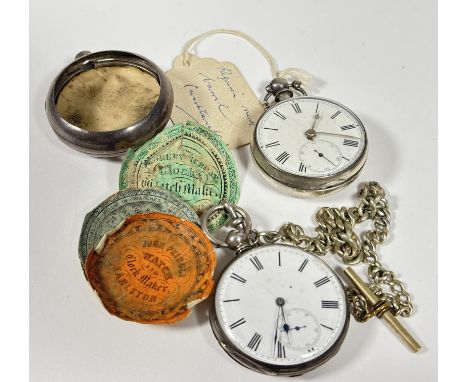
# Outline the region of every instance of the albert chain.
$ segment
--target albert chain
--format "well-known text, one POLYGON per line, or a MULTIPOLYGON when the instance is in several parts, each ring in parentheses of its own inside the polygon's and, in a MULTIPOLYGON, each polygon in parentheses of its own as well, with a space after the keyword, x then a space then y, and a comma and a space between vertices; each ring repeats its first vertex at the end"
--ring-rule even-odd
POLYGON ((289 243, 315 255, 323 256, 328 252, 337 254, 346 265, 354 265, 362 262, 368 264, 368 274, 372 282, 369 286, 373 293, 379 297, 380 303, 377 307, 369 307, 365 298, 354 289, 350 288, 347 291, 352 307, 352 313, 358 321, 365 322, 385 306, 390 308, 393 315, 407 317, 411 315, 413 308, 411 298, 403 283, 395 277, 393 272, 384 268, 377 257, 376 246, 383 243, 388 236, 390 224, 390 212, 383 188, 376 182, 369 182, 364 185, 359 194, 361 200, 358 207, 347 208, 343 207, 337 208, 323 207, 316 214, 317 227, 315 231, 317 236, 311 237, 306 235, 302 227, 292 223, 286 223, 277 231, 265 231, 261 232, 253 230, 251 245, 266 244, 272 244, 279 241, 289 243), (373 225, 372 229, 364 233, 362 242, 354 230, 355 225, 363 222, 369 219, 372 220, 373 225), (383 290, 387 286, 388 291, 383 290))
POLYGON ((312 237, 305 234, 303 228, 293 223, 286 223, 277 231, 259 231, 252 228, 250 217, 242 208, 225 203, 208 209, 202 219, 202 228, 215 244, 233 249, 240 253, 247 249, 260 245, 280 242, 289 243, 314 255, 323 256, 328 252, 337 254, 347 266, 365 262, 368 266, 367 273, 372 282, 368 285, 349 267, 343 271, 357 288, 347 288, 347 294, 351 307, 351 312, 357 321, 364 322, 375 316, 383 318, 408 345, 416 352, 422 347, 397 320, 396 316, 409 317, 413 310, 411 298, 403 283, 395 277, 393 272, 384 268, 377 256, 376 247, 387 239, 390 225, 390 212, 383 188, 376 182, 367 182, 360 191, 360 202, 358 207, 342 208, 323 207, 316 214, 317 227, 315 228, 316 236, 312 237), (230 226, 232 230, 228 232, 225 240, 219 240, 211 235, 207 227, 208 218, 214 213, 223 209, 231 218, 230 226), (362 241, 354 229, 356 225, 367 220, 372 220, 372 228, 362 234, 362 241))

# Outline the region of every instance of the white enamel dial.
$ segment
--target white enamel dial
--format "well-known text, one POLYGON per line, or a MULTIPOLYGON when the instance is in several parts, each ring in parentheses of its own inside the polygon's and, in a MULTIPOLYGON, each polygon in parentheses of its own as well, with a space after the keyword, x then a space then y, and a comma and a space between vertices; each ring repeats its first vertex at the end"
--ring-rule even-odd
POLYGON ((215 298, 215 310, 222 332, 239 351, 256 360, 275 366, 293 366, 312 361, 327 352, 339 339, 346 326, 348 316, 345 292, 336 274, 320 259, 300 249, 285 245, 266 245, 250 250, 231 263, 225 270, 218 283, 215 298))
POLYGON ((314 314, 305 309, 299 308, 292 308, 294 309, 285 310, 285 316, 286 322, 281 316, 280 323, 280 331, 286 339, 284 347, 296 350, 305 350, 312 349, 320 339, 321 331, 321 326, 314 314), (284 324, 288 325, 286 330, 284 324))
POLYGON ((274 105, 260 118, 256 131, 256 140, 260 150, 271 165, 278 169, 291 174, 307 177, 325 177, 332 176, 345 170, 350 167, 359 159, 365 148, 366 142, 364 127, 356 115, 343 106, 333 101, 311 97, 295 97, 274 105))

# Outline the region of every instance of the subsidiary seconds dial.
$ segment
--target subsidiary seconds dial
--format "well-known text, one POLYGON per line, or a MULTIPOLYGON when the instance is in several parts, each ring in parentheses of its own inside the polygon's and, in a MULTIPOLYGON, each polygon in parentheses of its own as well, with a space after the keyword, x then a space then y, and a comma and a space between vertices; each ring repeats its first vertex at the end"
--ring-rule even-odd
POLYGON ((342 153, 337 145, 328 140, 318 139, 314 139, 302 145, 299 152, 299 159, 302 164, 306 163, 302 171, 306 174, 309 169, 309 173, 324 174, 332 172, 336 169, 339 168, 342 162, 342 153))
POLYGON ((366 135, 362 123, 352 112, 343 106, 333 101, 311 97, 290 98, 273 106, 261 117, 256 130, 256 138, 259 149, 263 155, 272 166, 287 173, 304 177, 330 177, 345 171, 355 163, 362 156, 366 143, 366 135))

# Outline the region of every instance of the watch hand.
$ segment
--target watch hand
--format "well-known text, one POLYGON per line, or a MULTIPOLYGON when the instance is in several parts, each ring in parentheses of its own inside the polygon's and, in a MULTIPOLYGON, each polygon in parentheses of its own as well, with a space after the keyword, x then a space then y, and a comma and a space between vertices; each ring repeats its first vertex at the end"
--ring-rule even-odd
POLYGON ((278 335, 278 331, 279 313, 279 308, 277 311, 277 317, 275 329, 274 343, 273 356, 275 356, 276 352, 277 339, 278 335))
POLYGON ((286 321, 286 318, 284 313, 284 309, 282 305, 280 307, 283 319, 284 324, 283 325, 283 331, 285 331, 287 335, 288 339, 288 343, 290 343, 290 334, 289 332, 290 328, 286 321))
MULTIPOLYGON (((296 326, 292 328, 288 328, 288 330, 297 330, 297 331, 303 328, 304 328, 308 327, 304 325, 305 326, 296 326)), ((282 330, 280 331, 284 331, 286 330, 282 330)))
POLYGON ((317 150, 313 150, 320 156, 318 157, 323 157, 325 159, 334 166, 337 166, 322 154, 324 153, 318 152, 317 150))
POLYGON ((324 156, 322 157, 325 159, 334 166, 337 166, 327 158, 324 156))
POLYGON ((334 133, 320 131, 316 131, 316 134, 325 135, 340 137, 344 138, 355 139, 360 140, 362 138, 358 137, 344 134, 334 133))
POLYGON ((276 348, 278 341, 277 342, 278 336, 278 328, 280 313, 280 308, 284 303, 284 299, 280 297, 278 297, 275 302, 278 307, 277 312, 276 323, 275 330, 274 343, 273 356, 275 356, 276 352, 276 348))
POLYGON ((320 116, 320 113, 316 112, 314 116, 314 120, 312 125, 310 129, 305 132, 307 139, 308 139, 312 140, 316 135, 316 131, 315 131, 318 120, 320 116))

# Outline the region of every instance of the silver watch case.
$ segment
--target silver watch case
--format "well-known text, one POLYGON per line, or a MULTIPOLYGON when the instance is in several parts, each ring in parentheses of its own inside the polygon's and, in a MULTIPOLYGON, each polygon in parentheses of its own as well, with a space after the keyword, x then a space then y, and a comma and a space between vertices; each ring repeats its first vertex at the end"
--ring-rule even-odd
MULTIPOLYGON (((333 100, 318 97, 306 96, 301 97, 294 97, 294 99, 314 99, 334 103, 348 112, 359 122, 364 132, 364 147, 359 157, 351 166, 332 176, 326 176, 306 177, 289 173, 282 170, 268 160, 261 151, 257 139, 257 130, 261 121, 268 109, 260 116, 255 128, 252 142, 250 146, 253 160, 265 180, 281 191, 288 194, 305 198, 323 195, 340 190, 355 180, 361 171, 367 159, 368 147, 367 133, 360 119, 347 107, 333 100)), ((290 101, 290 98, 273 104, 269 107, 278 105, 282 103, 290 101)))
MULTIPOLYGON (((224 333, 216 313, 216 292, 213 297, 209 313, 209 318, 212 330, 220 345, 230 357, 243 366, 260 373, 275 376, 299 376, 324 364, 336 355, 340 349, 348 331, 350 318, 350 306, 347 299, 344 300, 346 314, 345 322, 342 331, 336 341, 327 351, 317 358, 301 364, 292 366, 288 365, 282 366, 274 365, 259 361, 240 351, 229 339, 224 333)), ((236 257, 235 261, 239 258, 249 253, 249 249, 236 257)), ((340 283, 341 287, 345 290, 343 283, 336 273, 332 269, 340 283)), ((285 246, 285 244, 272 244, 276 246, 285 246)), ((226 270, 226 268, 220 276, 220 279, 226 270)))
POLYGON ((45 105, 48 120, 59 139, 74 149, 93 156, 102 157, 111 157, 120 155, 126 152, 128 148, 141 145, 163 129, 169 120, 174 100, 173 91, 170 81, 162 70, 150 60, 142 56, 129 52, 109 50, 91 53, 87 51, 78 53, 74 61, 61 71, 50 86, 45 105), (155 78, 160 86, 160 94, 151 111, 142 119, 133 124, 119 130, 99 132, 84 130, 66 121, 57 110, 56 103, 60 93, 66 84, 73 78, 83 72, 99 67, 106 67, 109 66, 132 66, 144 71, 155 78))

